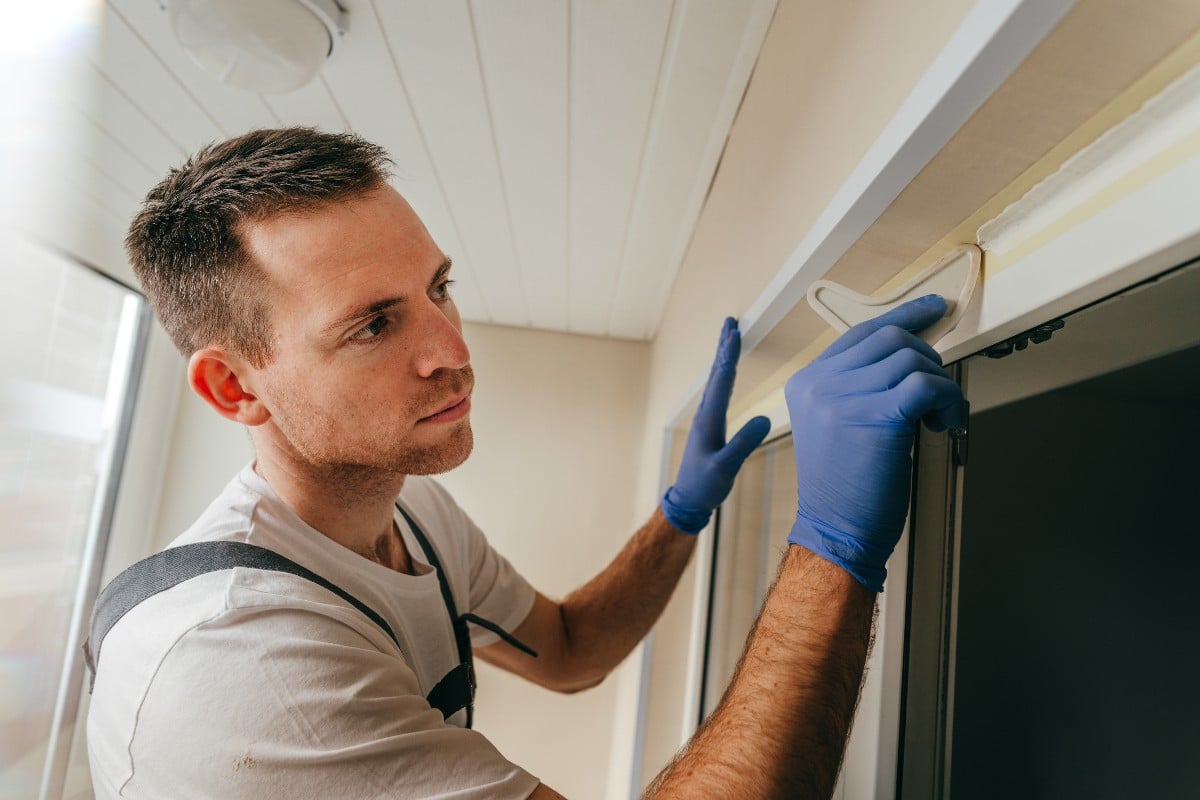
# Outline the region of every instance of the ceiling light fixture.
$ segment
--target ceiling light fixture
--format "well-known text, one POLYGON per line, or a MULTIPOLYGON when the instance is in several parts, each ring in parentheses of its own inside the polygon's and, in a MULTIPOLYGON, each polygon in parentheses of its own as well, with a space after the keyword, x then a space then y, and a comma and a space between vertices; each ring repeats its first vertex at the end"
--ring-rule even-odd
POLYGON ((347 11, 337 0, 160 0, 160 5, 167 11, 173 33, 183 48, 197 65, 226 84, 258 93, 275 94, 296 90, 313 80, 347 30, 347 11))

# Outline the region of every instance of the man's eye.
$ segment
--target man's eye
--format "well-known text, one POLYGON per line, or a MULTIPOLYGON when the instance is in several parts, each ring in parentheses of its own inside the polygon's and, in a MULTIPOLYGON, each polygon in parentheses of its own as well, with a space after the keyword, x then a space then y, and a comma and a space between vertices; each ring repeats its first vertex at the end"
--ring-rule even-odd
POLYGON ((450 288, 455 282, 454 280, 447 279, 436 286, 433 293, 434 299, 440 300, 449 299, 451 295, 450 288))
POLYGON ((354 333, 349 339, 359 341, 367 341, 378 337, 387 325, 388 321, 386 317, 381 316, 373 319, 366 325, 354 333))

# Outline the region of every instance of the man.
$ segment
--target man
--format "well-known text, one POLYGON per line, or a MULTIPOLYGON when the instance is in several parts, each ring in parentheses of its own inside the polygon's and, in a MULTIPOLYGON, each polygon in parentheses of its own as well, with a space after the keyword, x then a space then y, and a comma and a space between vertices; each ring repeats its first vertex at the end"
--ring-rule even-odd
MULTIPOLYGON (((133 605, 94 647, 97 671, 87 733, 98 797, 559 797, 469 729, 470 699, 452 690, 465 650, 550 689, 569 692, 596 685, 628 654, 659 616, 694 548, 694 536, 728 493, 741 463, 767 433, 766 419, 755 419, 726 444, 724 424, 739 348, 737 325, 728 320, 676 481, 650 519, 601 574, 559 603, 538 594, 488 545, 481 532, 429 476, 453 468, 470 455, 472 368, 451 294, 450 263, 403 198, 388 186, 384 151, 353 136, 290 129, 259 131, 204 149, 151 191, 126 240, 132 263, 163 325, 187 357, 189 385, 219 414, 249 428, 256 456, 173 547, 223 541, 255 545, 300 566, 300 572, 239 568, 208 571, 133 605)), ((945 304, 929 298, 852 331, 787 385, 800 480, 800 506, 788 553, 736 676, 719 708, 649 791, 651 797, 820 795, 831 789, 866 659, 874 597, 906 513, 914 423, 960 424, 962 395, 941 370, 937 355, 911 334, 943 315, 945 304)))

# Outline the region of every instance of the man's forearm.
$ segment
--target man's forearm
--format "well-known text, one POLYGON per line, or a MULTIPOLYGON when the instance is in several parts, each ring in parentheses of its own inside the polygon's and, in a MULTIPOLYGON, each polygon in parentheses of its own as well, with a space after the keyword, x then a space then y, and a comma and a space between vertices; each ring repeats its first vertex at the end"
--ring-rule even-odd
POLYGON ((644 795, 645 799, 737 796, 747 798, 829 798, 857 700, 871 635, 875 596, 841 568, 796 545, 790 546, 778 579, 767 598, 734 677, 718 707, 669 766, 658 777, 644 795))
POLYGON ((741 464, 764 439, 770 428, 770 419, 759 415, 727 439, 726 423, 741 342, 736 320, 730 316, 723 323, 716 356, 685 444, 676 479, 647 523, 637 532, 607 568, 560 603, 561 629, 566 642, 554 671, 560 677, 565 674, 570 685, 587 687, 599 681, 628 655, 660 616, 695 548, 695 536, 728 495, 741 464))
POLYGON ((564 626, 569 638, 569 657, 572 673, 584 679, 599 680, 619 664, 645 636, 663 611, 695 548, 696 537, 682 533, 669 523, 660 510, 656 510, 607 567, 591 580, 564 599, 561 604, 564 626))

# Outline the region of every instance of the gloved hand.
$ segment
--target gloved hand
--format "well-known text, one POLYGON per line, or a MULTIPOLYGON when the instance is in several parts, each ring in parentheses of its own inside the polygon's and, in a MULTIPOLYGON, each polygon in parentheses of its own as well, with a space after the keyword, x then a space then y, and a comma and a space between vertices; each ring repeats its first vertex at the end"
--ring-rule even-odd
POLYGON ((763 441, 770 429, 770 419, 761 416, 751 419, 727 444, 725 439, 727 411, 734 381, 741 342, 736 320, 728 317, 724 323, 715 359, 689 434, 675 484, 668 489, 660 504, 663 513, 673 526, 687 534, 696 534, 705 527, 713 511, 729 494, 738 471, 749 454, 763 441))
POLYGON ((902 532, 910 499, 913 445, 919 420, 935 430, 966 426, 967 410, 961 390, 942 369, 940 355, 913 334, 943 317, 947 307, 942 298, 930 294, 850 329, 812 363, 789 378, 784 391, 793 428, 793 442, 798 478, 798 515, 788 539, 843 567, 868 589, 880 593, 886 573, 885 564, 902 532))

